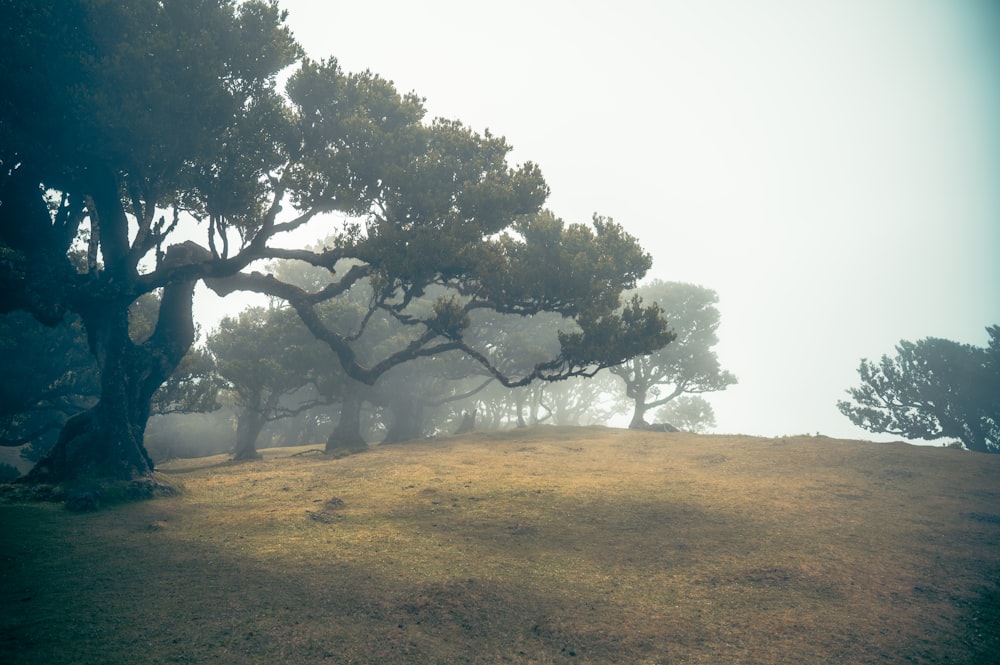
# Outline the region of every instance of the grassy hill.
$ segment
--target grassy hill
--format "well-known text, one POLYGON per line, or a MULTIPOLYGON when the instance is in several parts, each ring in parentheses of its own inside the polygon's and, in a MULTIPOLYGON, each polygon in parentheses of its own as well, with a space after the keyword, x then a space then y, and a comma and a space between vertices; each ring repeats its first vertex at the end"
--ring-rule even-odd
POLYGON ((262 461, 231 465, 223 457, 171 461, 161 471, 184 490, 180 496, 74 515, 53 504, 0 504, 0 662, 54 665, 65 663, 671 663, 993 663, 1000 645, 1000 458, 947 449, 805 437, 775 439, 633 432, 599 428, 535 428, 382 447, 354 457, 333 460, 301 448, 267 450, 262 461))

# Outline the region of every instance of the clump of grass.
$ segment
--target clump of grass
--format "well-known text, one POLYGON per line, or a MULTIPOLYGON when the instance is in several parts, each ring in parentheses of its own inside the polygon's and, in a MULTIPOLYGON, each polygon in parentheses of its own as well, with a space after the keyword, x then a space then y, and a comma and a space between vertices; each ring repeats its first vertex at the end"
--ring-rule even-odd
POLYGON ((162 471, 187 489, 179 496, 76 516, 47 505, 0 505, 4 531, 2 598, 0 661, 31 663, 95 662, 509 663, 749 663, 964 662, 989 642, 982 629, 1000 532, 1000 493, 995 488, 1000 459, 948 450, 808 437, 771 439, 546 427, 396 445, 341 459, 295 454, 312 448, 265 450, 263 460, 231 465, 222 457, 170 462, 162 471))

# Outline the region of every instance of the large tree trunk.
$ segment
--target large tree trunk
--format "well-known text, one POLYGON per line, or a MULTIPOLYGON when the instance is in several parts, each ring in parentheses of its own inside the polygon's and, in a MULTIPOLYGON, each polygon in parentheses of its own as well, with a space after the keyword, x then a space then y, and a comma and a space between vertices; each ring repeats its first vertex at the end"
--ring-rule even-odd
POLYGON ((341 412, 339 422, 327 441, 325 452, 329 454, 343 455, 356 453, 369 449, 361 434, 361 411, 363 400, 360 390, 347 389, 345 393, 344 399, 341 405, 341 412))
POLYGON ((633 415, 629 427, 631 429, 645 429, 649 426, 644 417, 647 410, 646 397, 646 390, 635 389, 632 395, 634 402, 634 406, 633 415))
POLYGON ((516 423, 517 428, 526 428, 527 426, 523 415, 526 389, 520 388, 514 391, 515 395, 516 423))
POLYGON ((233 459, 239 461, 259 459, 260 455, 256 448, 256 442, 265 424, 265 419, 260 412, 249 408, 241 411, 237 417, 236 442, 233 459))
POLYGON ((393 421, 382 444, 390 444, 418 439, 423 436, 423 409, 418 400, 409 396, 395 396, 388 405, 393 415, 393 421))
POLYGON ((25 478, 25 482, 62 483, 82 478, 117 480, 150 479, 153 472, 153 463, 143 445, 143 438, 150 411, 150 402, 154 393, 172 373, 193 342, 195 333, 192 317, 192 300, 194 281, 173 284, 164 289, 156 329, 143 344, 135 344, 129 337, 128 312, 133 299, 129 297, 112 298, 79 309, 101 374, 101 394, 98 404, 66 422, 54 447, 25 478))

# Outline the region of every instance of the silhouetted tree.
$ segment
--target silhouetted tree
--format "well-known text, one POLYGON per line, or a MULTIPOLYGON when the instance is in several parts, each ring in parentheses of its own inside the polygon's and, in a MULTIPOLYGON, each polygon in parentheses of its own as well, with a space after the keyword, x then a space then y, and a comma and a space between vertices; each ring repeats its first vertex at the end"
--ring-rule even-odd
MULTIPOLYGON (((100 387, 98 367, 91 352, 79 317, 69 316, 55 326, 44 326, 23 311, 0 315, 0 350, 5 360, 3 379, 0 383, 0 445, 17 446, 28 444, 20 453, 27 459, 35 462, 53 446, 59 430, 68 418, 93 406, 99 398, 100 387)), ((175 371, 153 396, 150 407, 153 414, 205 412, 218 408, 216 398, 219 386, 211 361, 203 349, 192 348, 184 357, 175 371)), ((159 301, 157 292, 138 298, 129 310, 129 336, 139 344, 150 336, 155 327, 159 301)))
POLYGON ((276 6, 265 2, 182 0, 107 3, 91 0, 0 2, 0 87, 5 93, 0 109, 0 312, 26 310, 42 323, 55 326, 70 311, 80 317, 100 373, 99 402, 67 420, 52 451, 31 471, 30 480, 60 482, 85 472, 98 477, 149 478, 153 467, 142 441, 153 394, 173 372, 196 338, 190 302, 197 279, 236 271, 254 259, 275 225, 265 193, 272 186, 268 176, 286 157, 280 128, 288 124, 273 85, 274 76, 299 54, 276 6), (216 238, 228 229, 237 230, 255 251, 230 257, 195 244, 170 242, 185 209, 205 219, 216 238), (145 341, 135 342, 129 336, 128 313, 133 301, 162 288, 156 327, 145 341), (87 258, 82 267, 70 260, 81 245, 87 258))
POLYGON ((990 339, 988 345, 983 348, 939 338, 926 338, 915 343, 903 340, 897 345, 895 358, 884 355, 878 364, 863 358, 858 371, 863 384, 848 390, 852 401, 838 401, 838 409, 855 424, 872 432, 893 434, 914 439, 932 440, 947 437, 958 439, 970 451, 1000 454, 1000 326, 994 325, 986 329, 990 339))

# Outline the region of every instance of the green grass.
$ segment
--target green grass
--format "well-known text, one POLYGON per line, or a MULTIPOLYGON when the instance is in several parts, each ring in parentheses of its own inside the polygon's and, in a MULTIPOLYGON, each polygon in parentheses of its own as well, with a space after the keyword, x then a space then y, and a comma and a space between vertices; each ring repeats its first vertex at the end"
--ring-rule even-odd
POLYGON ((183 491, 175 497, 115 506, 95 513, 73 514, 53 504, 0 504, 0 663, 96 663, 988 663, 995 657, 1000 546, 1000 458, 950 450, 805 437, 776 439, 643 433, 597 428, 536 428, 396 445, 336 460, 291 449, 266 450, 264 460, 233 465, 221 457, 171 462, 162 473, 183 491))

